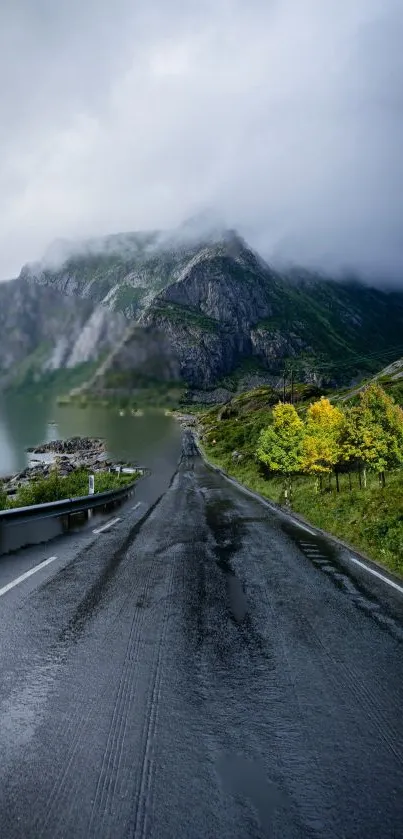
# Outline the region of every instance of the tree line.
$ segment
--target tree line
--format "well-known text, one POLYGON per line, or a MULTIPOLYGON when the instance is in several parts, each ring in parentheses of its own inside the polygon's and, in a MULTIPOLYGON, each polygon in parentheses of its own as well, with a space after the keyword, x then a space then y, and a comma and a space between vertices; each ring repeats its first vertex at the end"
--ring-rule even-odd
POLYGON ((379 385, 371 384, 361 391, 357 403, 341 408, 332 405, 328 398, 323 397, 309 406, 305 418, 301 417, 292 404, 280 403, 272 410, 272 423, 261 431, 256 451, 257 457, 271 473, 282 475, 285 483, 285 496, 289 498, 292 477, 296 475, 309 475, 317 477, 317 491, 322 489, 324 476, 335 475, 337 491, 340 491, 339 474, 348 473, 351 489, 351 473, 357 473, 360 486, 365 488, 367 484, 367 473, 370 469, 378 474, 380 487, 385 486, 385 472, 403 464, 403 411, 379 385))

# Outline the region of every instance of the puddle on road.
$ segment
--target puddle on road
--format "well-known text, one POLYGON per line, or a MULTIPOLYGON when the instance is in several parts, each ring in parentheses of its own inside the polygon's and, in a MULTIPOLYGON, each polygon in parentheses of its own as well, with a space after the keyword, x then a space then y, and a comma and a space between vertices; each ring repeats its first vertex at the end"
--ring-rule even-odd
MULTIPOLYGON (((11 752, 16 749, 26 747, 34 735, 38 726, 42 721, 49 691, 54 680, 57 667, 56 663, 52 659, 34 665, 27 682, 25 672, 21 674, 21 684, 18 684, 11 694, 0 704, 1 726, 1 740, 2 758, 6 759, 6 753, 11 752)), ((28 665, 33 665, 31 659, 28 665)))
POLYGON ((217 763, 217 767, 224 791, 237 797, 251 804, 256 814, 258 825, 266 836, 274 835, 276 823, 281 822, 282 827, 287 833, 287 827, 295 823, 296 814, 292 812, 296 807, 287 792, 276 782, 272 779, 267 777, 266 766, 257 758, 250 760, 239 754, 221 755, 217 763))
POLYGON ((228 563, 218 559, 217 561, 217 565, 220 569, 228 578, 227 583, 229 598, 229 603, 231 614, 234 619, 237 623, 242 623, 247 615, 248 611, 248 606, 246 596, 241 581, 236 577, 235 573, 228 563))
POLYGON ((238 517, 234 518, 234 506, 228 500, 218 500, 212 503, 206 504, 206 518, 207 524, 215 540, 215 550, 217 566, 227 576, 227 586, 230 615, 237 624, 242 624, 248 614, 248 607, 247 600, 243 586, 230 563, 231 558, 240 550, 245 532, 244 522, 238 517))
POLYGON ((283 531, 288 535, 316 568, 325 574, 334 584, 340 590, 347 594, 355 605, 366 614, 374 619, 380 627, 392 633, 395 638, 403 641, 403 629, 392 617, 387 614, 387 608, 370 596, 364 587, 360 586, 358 580, 349 575, 347 570, 341 567, 337 560, 336 550, 319 536, 310 535, 306 531, 302 533, 300 528, 290 522, 283 522, 281 526, 283 531))

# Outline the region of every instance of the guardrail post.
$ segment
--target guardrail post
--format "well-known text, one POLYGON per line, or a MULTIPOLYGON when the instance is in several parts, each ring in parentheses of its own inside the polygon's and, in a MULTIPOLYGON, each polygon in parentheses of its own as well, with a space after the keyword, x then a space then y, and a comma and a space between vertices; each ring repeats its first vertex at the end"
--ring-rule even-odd
MULTIPOLYGON (((90 495, 94 495, 95 491, 95 477, 92 473, 89 476, 89 481, 88 494, 90 495)), ((93 509, 89 507, 88 512, 88 520, 90 520, 93 516, 93 509)))

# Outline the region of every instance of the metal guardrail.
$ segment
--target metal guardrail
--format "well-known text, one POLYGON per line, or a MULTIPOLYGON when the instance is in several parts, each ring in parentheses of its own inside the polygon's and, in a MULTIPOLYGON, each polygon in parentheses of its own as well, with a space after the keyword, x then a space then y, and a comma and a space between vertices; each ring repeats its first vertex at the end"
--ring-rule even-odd
POLYGON ((0 555, 27 545, 37 544, 63 532, 65 528, 63 524, 70 515, 108 506, 120 501, 133 492, 136 482, 132 482, 124 487, 95 494, 36 505, 0 511, 0 555), (43 533, 39 524, 48 519, 48 523, 43 533))
POLYGON ((118 500, 131 493, 136 483, 134 482, 125 486, 115 490, 110 490, 97 494, 78 497, 70 499, 65 499, 47 503, 11 509, 0 512, 0 528, 3 521, 6 522, 20 523, 26 520, 36 518, 44 518, 74 513, 104 506, 118 500))

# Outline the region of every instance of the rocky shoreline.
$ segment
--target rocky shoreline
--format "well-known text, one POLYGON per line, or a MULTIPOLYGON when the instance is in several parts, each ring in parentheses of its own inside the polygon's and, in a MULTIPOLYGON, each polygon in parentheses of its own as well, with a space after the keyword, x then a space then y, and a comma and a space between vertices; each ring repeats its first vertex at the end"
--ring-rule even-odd
POLYGON ((196 430, 200 427, 200 423, 198 417, 192 414, 185 414, 178 411, 172 411, 171 414, 183 429, 191 429, 196 430))
POLYGON ((66 440, 56 440, 41 444, 36 447, 31 447, 26 450, 29 453, 40 454, 51 453, 55 453, 63 455, 86 455, 91 456, 96 453, 106 455, 105 443, 102 438, 82 438, 77 436, 66 440))
POLYGON ((31 447, 26 451, 31 455, 29 465, 20 472, 7 476, 2 479, 3 488, 7 495, 13 495, 23 486, 36 479, 47 478, 56 468, 60 476, 66 476, 79 469, 85 468, 93 472, 108 471, 114 462, 108 459, 104 440, 100 438, 86 438, 74 437, 67 440, 57 440, 31 447))

